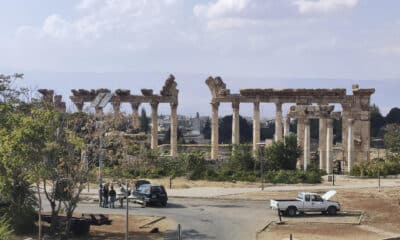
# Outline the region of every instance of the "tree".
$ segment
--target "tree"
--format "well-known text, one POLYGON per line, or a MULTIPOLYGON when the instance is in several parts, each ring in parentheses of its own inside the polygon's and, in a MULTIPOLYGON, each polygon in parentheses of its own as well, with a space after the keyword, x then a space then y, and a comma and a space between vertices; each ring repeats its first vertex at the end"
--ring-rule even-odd
POLYGON ((266 148, 264 156, 265 156, 265 171, 276 170, 295 170, 296 168, 297 160, 300 156, 302 152, 301 148, 297 144, 297 140, 296 136, 293 135, 285 137, 284 141, 279 141, 275 142, 270 146, 266 148))
POLYGON ((22 95, 28 92, 24 89, 17 89, 12 87, 13 81, 19 78, 22 78, 22 74, 15 74, 11 76, 0 75, 0 196, 0 200, 4 203, 0 210, 1 214, 10 220, 10 224, 18 234, 32 231, 34 227, 34 223, 36 199, 31 188, 34 178, 32 165, 39 159, 45 142, 46 126, 40 121, 36 121, 32 113, 34 108, 34 104, 21 101, 22 95))
POLYGON ((393 160, 399 160, 400 162, 400 124, 391 124, 387 126, 386 126, 384 138, 384 142, 386 147, 390 152, 390 158, 393 160))
POLYGON ((150 131, 150 121, 148 117, 147 118, 146 110, 143 108, 142 107, 140 119, 140 123, 141 131, 147 133, 150 131))
POLYGON ((392 108, 388 114, 387 115, 385 119, 385 120, 387 124, 391 124, 400 123, 400 109, 398 108, 392 108))
POLYGON ((370 111, 371 129, 371 136, 374 137, 378 137, 378 135, 380 131, 385 124, 385 119, 382 115, 378 106, 374 104, 370 107, 370 111))
POLYGON ((246 145, 242 144, 241 145, 235 146, 232 150, 230 161, 229 160, 230 169, 235 172, 244 171, 250 171, 254 170, 255 166, 255 160, 252 155, 252 149, 250 145, 246 145))
MULTIPOLYGON (((222 143, 232 143, 232 115, 229 115, 222 118, 219 123, 219 142, 222 143)), ((240 116, 239 117, 240 139, 240 143, 247 143, 252 141, 252 124, 249 124, 246 119, 245 119, 240 116)))
POLYGON ((203 128, 201 132, 203 135, 205 139, 211 139, 211 124, 210 119, 207 119, 203 128))

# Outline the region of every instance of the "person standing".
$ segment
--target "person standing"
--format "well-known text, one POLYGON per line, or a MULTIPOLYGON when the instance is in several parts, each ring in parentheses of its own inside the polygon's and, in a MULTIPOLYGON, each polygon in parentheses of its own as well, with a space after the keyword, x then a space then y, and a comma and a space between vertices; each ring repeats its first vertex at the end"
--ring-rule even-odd
POLYGON ((103 208, 107 208, 108 206, 108 202, 109 192, 108 183, 104 185, 103 192, 103 208))
POLYGON ((113 185, 111 185, 111 188, 109 192, 110 199, 110 203, 109 208, 115 208, 115 204, 113 203, 115 203, 116 195, 116 191, 114 189, 113 185))

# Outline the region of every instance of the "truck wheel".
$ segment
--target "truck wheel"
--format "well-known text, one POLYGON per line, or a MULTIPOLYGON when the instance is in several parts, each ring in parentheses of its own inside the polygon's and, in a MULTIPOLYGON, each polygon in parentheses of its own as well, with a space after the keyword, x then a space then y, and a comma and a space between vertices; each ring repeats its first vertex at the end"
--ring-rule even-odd
POLYGON ((332 216, 335 216, 337 213, 337 209, 335 208, 337 207, 331 206, 327 209, 328 214, 332 216))
POLYGON ((286 210, 286 214, 290 217, 292 217, 296 216, 297 210, 297 208, 295 207, 290 207, 286 210))

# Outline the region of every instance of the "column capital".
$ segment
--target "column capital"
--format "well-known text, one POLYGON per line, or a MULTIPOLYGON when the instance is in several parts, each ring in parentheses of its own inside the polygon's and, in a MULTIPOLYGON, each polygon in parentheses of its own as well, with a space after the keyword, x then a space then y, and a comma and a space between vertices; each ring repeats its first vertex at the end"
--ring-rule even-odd
POLYGON ((305 126, 306 125, 310 125, 310 119, 309 118, 305 118, 304 121, 305 126))
POLYGON ((170 102, 171 109, 172 108, 177 108, 178 107, 178 103, 176 102, 170 102))
POLYGON ((151 107, 155 109, 157 109, 159 104, 159 102, 154 100, 150 102, 151 107))
POLYGON ((218 108, 220 104, 220 103, 216 101, 213 101, 209 104, 211 104, 213 108, 218 108))
POLYGON ((334 120, 331 118, 327 118, 329 119, 326 119, 328 127, 332 127, 333 125, 334 120))
POLYGON ((83 111, 84 102, 74 102, 74 104, 80 113, 81 112, 83 111))
POLYGON ((131 103, 131 108, 134 109, 138 109, 141 103, 139 102, 131 102, 130 105, 131 103))

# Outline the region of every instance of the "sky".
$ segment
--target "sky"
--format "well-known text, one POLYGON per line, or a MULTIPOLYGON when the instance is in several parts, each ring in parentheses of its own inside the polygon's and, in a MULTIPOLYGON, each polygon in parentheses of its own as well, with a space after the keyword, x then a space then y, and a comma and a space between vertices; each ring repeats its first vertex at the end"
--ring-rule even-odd
MULTIPOLYGON (((53 88, 67 99, 68 105, 73 109, 68 99, 70 89, 107 87, 113 89, 123 88, 139 94, 141 88, 153 88, 158 92, 169 74, 174 74, 180 90, 180 104, 178 110, 181 114, 210 114, 210 93, 204 82, 208 76, 221 76, 233 93, 242 88, 346 88, 350 92, 352 83, 367 88, 377 88, 372 101, 378 104, 384 114, 398 103, 397 89, 400 89, 400 0, 148 0, 16 0, 10 1, 0 0, 0 30, 0 73, 9 74, 16 72, 25 72, 25 79, 20 83, 31 88, 53 88)), ((263 117, 273 116, 274 112, 272 104, 262 104, 263 117)), ((251 115, 251 104, 243 104, 240 111, 244 115, 251 115)), ((221 114, 231 114, 231 107, 226 103, 221 109, 221 114)), ((160 112, 169 113, 169 106, 160 106, 160 112)))

